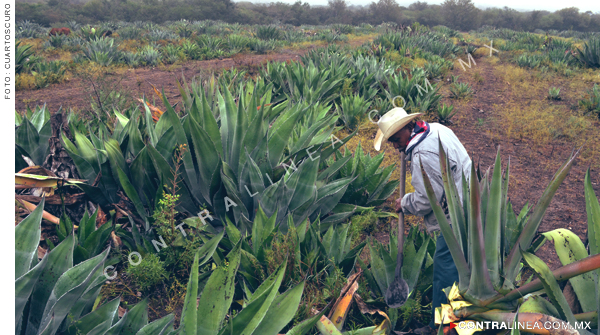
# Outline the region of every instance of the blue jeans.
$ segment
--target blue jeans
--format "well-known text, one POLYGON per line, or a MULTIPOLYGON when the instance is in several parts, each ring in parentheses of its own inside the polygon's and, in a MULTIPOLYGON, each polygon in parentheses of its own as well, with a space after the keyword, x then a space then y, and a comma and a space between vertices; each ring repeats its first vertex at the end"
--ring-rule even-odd
POLYGON ((432 318, 429 325, 433 328, 436 328, 434 323, 435 313, 435 308, 448 303, 446 295, 442 290, 447 287, 452 286, 454 282, 458 282, 458 272, 448 247, 441 233, 437 239, 436 250, 433 259, 433 283, 432 312, 432 318))

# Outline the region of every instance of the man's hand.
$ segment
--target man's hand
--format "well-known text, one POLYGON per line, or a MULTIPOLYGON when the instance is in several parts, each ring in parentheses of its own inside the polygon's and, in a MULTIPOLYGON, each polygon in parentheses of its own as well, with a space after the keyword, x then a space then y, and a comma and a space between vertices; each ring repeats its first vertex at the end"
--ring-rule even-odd
POLYGON ((395 207, 397 213, 402 212, 401 200, 403 199, 400 198, 395 201, 395 205, 396 209, 395 207))

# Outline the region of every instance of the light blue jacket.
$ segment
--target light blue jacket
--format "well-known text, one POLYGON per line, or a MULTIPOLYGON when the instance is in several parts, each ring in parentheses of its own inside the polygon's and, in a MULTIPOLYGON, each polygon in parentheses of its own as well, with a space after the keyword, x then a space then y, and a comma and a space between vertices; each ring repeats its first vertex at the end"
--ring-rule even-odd
POLYGON ((409 155, 406 155, 406 160, 410 161, 410 169, 412 177, 411 183, 416 192, 406 194, 401 201, 402 208, 404 213, 411 214, 424 217, 426 228, 429 233, 440 229, 427 196, 422 176, 420 164, 423 164, 426 173, 431 181, 438 203, 440 203, 444 193, 444 189, 439 160, 439 143, 438 138, 441 138, 441 142, 448 156, 454 181, 462 203, 462 173, 464 173, 466 179, 469 181, 471 165, 471 160, 466 150, 454 133, 449 128, 437 123, 430 123, 431 130, 425 139, 414 148, 409 155))

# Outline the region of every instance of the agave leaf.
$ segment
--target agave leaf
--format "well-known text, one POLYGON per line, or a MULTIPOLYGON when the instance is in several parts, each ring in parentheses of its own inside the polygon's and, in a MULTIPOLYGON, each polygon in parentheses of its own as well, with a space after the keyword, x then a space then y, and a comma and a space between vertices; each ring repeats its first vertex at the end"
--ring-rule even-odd
MULTIPOLYGON (((541 234, 553 243, 557 254, 563 266, 588 257, 587 251, 578 236, 566 229, 560 228, 541 234)), ((589 272, 569 279, 572 286, 582 307, 583 312, 590 312, 596 310, 596 296, 592 293, 597 292, 596 279, 592 272, 589 272)))
POLYGON ((42 319, 40 328, 44 328, 46 324, 50 322, 50 315, 54 320, 55 328, 52 333, 56 332, 60 324, 64 319, 73 305, 84 292, 89 285, 95 278, 96 271, 103 266, 105 260, 111 248, 107 248, 105 252, 95 257, 81 263, 67 270, 57 281, 48 299, 43 314, 46 317, 42 319))
POLYGON ((220 335, 231 335, 252 334, 263 320, 277 294, 285 273, 286 263, 285 261, 278 268, 257 290, 253 295, 253 300, 232 319, 230 323, 223 327, 220 335))
MULTIPOLYGON (((139 302, 125 314, 119 323, 123 322, 120 334, 125 335, 134 335, 143 327, 148 323, 148 305, 147 298, 145 298, 139 302)), ((115 326, 108 331, 111 332, 115 326)))
POLYGON ((171 157, 174 149, 177 142, 177 137, 176 139, 174 127, 169 127, 161 136, 153 146, 160 153, 162 157, 171 157))
POLYGON ((42 198, 36 209, 23 220, 15 227, 15 280, 19 278, 29 271, 31 265, 34 257, 37 257, 37 250, 41 234, 41 230, 40 226, 45 202, 45 198, 42 198))
POLYGON ((111 319, 107 319, 102 322, 90 330, 85 333, 87 335, 105 335, 107 331, 111 328, 111 325, 113 320, 111 319))
POLYGON ((320 332, 323 335, 342 335, 342 334, 336 327, 334 323, 325 316, 321 316, 319 320, 316 324, 317 328, 320 332))
POLYGON ((185 334, 196 334, 197 320, 197 306, 198 284, 198 266, 200 250, 196 254, 191 268, 184 302, 181 317, 180 326, 185 334))
MULTIPOLYGON (((177 138, 177 143, 181 145, 185 145, 189 148, 185 130, 176 113, 166 99, 166 95, 163 95, 163 101, 167 109, 160 119, 159 122, 164 119, 168 124, 174 128, 175 134, 177 138)), ((185 171, 182 175, 187 185, 191 185, 193 187, 199 185, 196 178, 196 174, 193 162, 192 163, 191 155, 183 155, 183 163, 185 171)), ((158 129, 158 123, 157 126, 158 129)))
MULTIPOLYGON (((235 175, 237 175, 240 169, 240 160, 241 155, 243 143, 243 138, 245 137, 247 126, 247 122, 246 114, 242 107, 243 103, 241 101, 238 103, 237 114, 234 125, 235 125, 234 135, 230 147, 228 164, 230 165, 235 175)), ((233 101, 231 94, 227 88, 225 88, 226 99, 233 101)))
POLYGON ((527 298, 519 308, 517 312, 524 313, 539 313, 549 315, 556 317, 559 317, 557 309, 548 301, 542 297, 537 295, 532 295, 527 298))
POLYGON ((146 223, 145 228, 147 230, 149 230, 149 225, 147 221, 147 214, 145 209, 141 201, 137 192, 129 180, 129 179, 123 170, 117 166, 116 168, 117 170, 118 178, 124 191, 127 196, 133 203, 135 207, 137 212, 146 223))
POLYGON ((221 157, 224 157, 223 145, 220 132, 221 131, 213 114, 206 98, 204 91, 202 90, 201 94, 202 116, 202 121, 198 120, 199 124, 203 125, 203 128, 212 140, 214 144, 216 149, 219 153, 221 157))
POLYGON ((533 213, 524 227, 515 245, 506 259, 504 267, 505 283, 504 287, 509 286, 508 283, 512 283, 516 277, 517 273, 517 269, 521 258, 520 250, 527 250, 529 247, 538 229, 542 219, 556 191, 570 170, 579 152, 578 151, 571 155, 567 161, 557 172, 552 179, 550 183, 543 193, 537 204, 533 213))
POLYGON ((49 139, 51 135, 51 127, 50 122, 46 122, 42 128, 38 131, 35 127, 28 119, 24 119, 20 126, 15 130, 15 144, 25 151, 36 165, 42 165, 48 153, 49 147, 49 139))
POLYGON ((600 253, 600 205, 592 186, 590 175, 590 170, 588 167, 585 177, 584 183, 585 193, 586 209, 588 221, 588 236, 590 255, 592 255, 600 253))
POLYGON ((42 320, 44 309, 55 285, 61 275, 73 266, 73 251, 76 244, 74 235, 70 235, 47 254, 48 259, 47 264, 39 276, 45 280, 37 282, 31 295, 29 315, 27 323, 27 328, 34 332, 38 331, 42 320))
POLYGON ((472 251, 471 276, 467 294, 471 296, 478 301, 484 300, 491 297, 496 293, 493 288, 488 270, 486 258, 483 225, 482 227, 480 207, 482 203, 480 196, 475 169, 472 164, 470 183, 471 183, 470 192, 471 211, 469 216, 472 221, 469 226, 469 244, 472 251))
POLYGON ((222 264, 214 270, 204 288, 198 304, 197 325, 197 335, 201 334, 214 335, 220 328, 223 320, 228 311, 233 299, 234 282, 240 259, 241 244, 239 242, 228 255, 229 261, 228 265, 222 264))
POLYGON ((430 239, 427 235, 425 242, 421 246, 417 252, 415 252, 414 239, 408 238, 404 246, 404 252, 402 268, 402 277, 406 282, 408 284, 409 292, 412 292, 416 284, 420 274, 424 259, 427 254, 427 249, 430 239))
POLYGON ((369 245, 370 252, 371 258, 371 272, 381 292, 386 292, 389 285, 394 279, 394 275, 396 264, 395 259, 392 259, 389 254, 385 250, 376 240, 373 240, 374 246, 369 245))
POLYGON ((544 287, 546 293, 555 307, 556 307, 561 319, 568 321, 571 325, 575 324, 576 320, 552 272, 544 262, 536 256, 527 252, 522 252, 524 261, 530 266, 540 279, 544 287))
POLYGON ((317 160, 306 159, 292 175, 288 180, 289 183, 296 179, 297 184, 292 188, 294 192, 289 204, 289 210, 294 211, 307 201, 313 197, 317 190, 315 183, 317 179, 319 161, 317 160))
POLYGON ((500 274, 501 242, 501 231, 502 187, 502 173, 500 157, 500 151, 498 150, 495 163, 487 206, 484 236, 484 241, 486 260, 488 270, 491 281, 495 288, 500 286, 500 274))
POLYGON ((40 262, 30 270, 22 276, 15 280, 15 323, 16 327, 21 324, 24 309, 39 278, 46 265, 48 258, 48 253, 46 253, 40 262))
POLYGON ((107 325, 103 326, 106 332, 110 328, 112 321, 117 315, 120 300, 119 296, 111 301, 104 304, 92 312, 84 316, 75 322, 72 326, 75 330, 83 334, 87 334, 99 325, 106 321, 110 321, 107 325))
POLYGON ((471 270, 467 264, 461 247, 458 242, 448 221, 441 207, 437 202, 436 196, 429 178, 422 165, 421 166, 421 171, 423 178, 425 188, 433 211, 440 226, 440 229, 447 244, 458 271, 459 277, 459 289, 464 292, 467 289, 471 270))
POLYGON ((170 314, 165 316, 146 325, 137 332, 136 335, 164 335, 169 334, 170 330, 168 329, 171 328, 172 330, 172 326, 174 321, 174 314, 170 314))
POLYGON ((296 124, 299 118, 305 110, 298 107, 290 108, 283 114, 278 117, 269 130, 268 135, 268 143, 269 163, 271 168, 277 166, 280 161, 281 157, 296 124))
POLYGON ((326 309, 325 307, 321 312, 308 319, 305 320, 298 324, 286 333, 286 335, 303 335, 308 333, 320 319, 323 315, 326 309))

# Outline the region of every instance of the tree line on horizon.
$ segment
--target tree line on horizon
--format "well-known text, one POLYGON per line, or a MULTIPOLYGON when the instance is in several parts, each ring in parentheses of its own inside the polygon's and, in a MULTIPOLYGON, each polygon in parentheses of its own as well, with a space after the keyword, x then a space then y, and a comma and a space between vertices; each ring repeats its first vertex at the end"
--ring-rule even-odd
POLYGON ((425 2, 417 1, 406 7, 398 4, 396 0, 378 0, 364 6, 349 5, 345 0, 328 0, 328 6, 313 6, 299 0, 292 4, 277 2, 262 4, 247 2, 234 2, 230 0, 92 0, 85 2, 74 0, 49 0, 44 2, 32 3, 17 1, 16 6, 16 21, 27 20, 47 26, 55 26, 68 21, 76 21, 83 24, 92 24, 104 21, 151 21, 155 23, 185 19, 190 21, 201 20, 221 20, 229 23, 254 24, 284 24, 297 26, 304 25, 345 24, 353 25, 368 24, 377 25, 387 21, 401 25, 409 25, 415 22, 429 26, 443 25, 457 30, 466 31, 479 28, 485 25, 516 30, 533 31, 537 29, 548 30, 570 30, 587 32, 600 31, 600 13, 582 12, 577 7, 570 7, 552 12, 543 10, 519 11, 508 7, 480 9, 475 6, 471 0, 446 0, 440 5, 432 5, 425 2))

